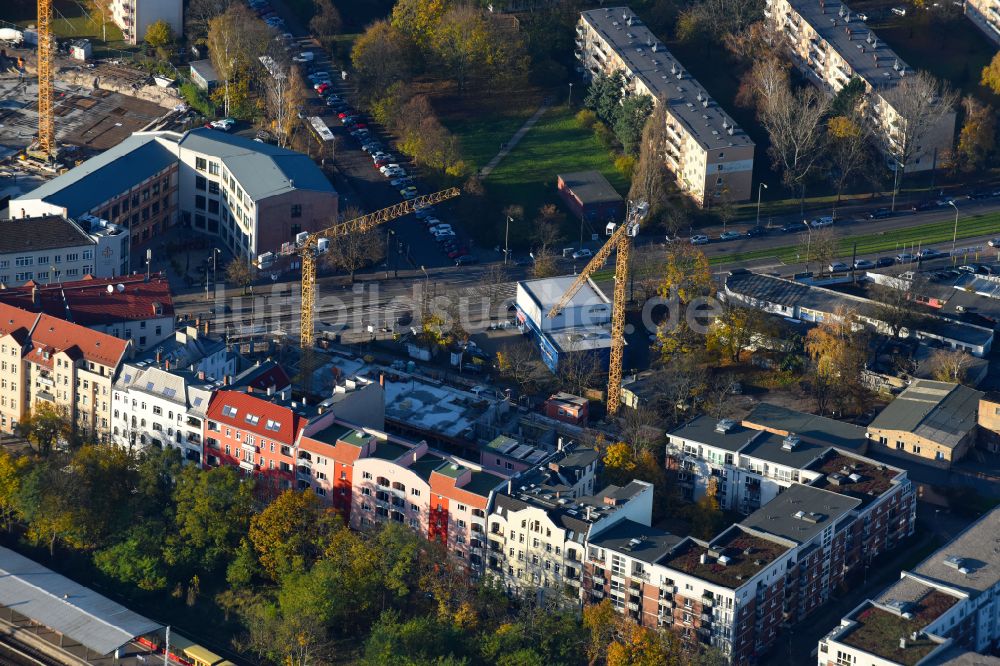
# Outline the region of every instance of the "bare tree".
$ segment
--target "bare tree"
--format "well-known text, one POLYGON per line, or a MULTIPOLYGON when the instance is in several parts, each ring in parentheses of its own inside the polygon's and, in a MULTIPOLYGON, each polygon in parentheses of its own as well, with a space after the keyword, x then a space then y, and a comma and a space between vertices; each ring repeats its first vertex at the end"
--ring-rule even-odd
POLYGON ((253 265, 243 258, 237 257, 230 261, 225 270, 226 279, 231 282, 241 287, 245 293, 247 289, 252 283, 256 276, 256 271, 253 265))
POLYGON ((665 411, 674 424, 679 422, 692 408, 698 401, 703 399, 708 382, 707 372, 704 366, 698 362, 694 355, 682 355, 671 363, 669 370, 663 370, 656 373, 654 383, 657 387, 657 393, 661 396, 665 411))
POLYGON ((574 394, 581 395, 588 389, 594 386, 603 373, 598 356, 592 352, 579 349, 572 343, 560 355, 557 371, 557 376, 560 382, 562 389, 574 394))
POLYGON ((830 118, 827 123, 830 165, 829 176, 837 192, 837 201, 839 205, 842 193, 850 181, 873 165, 874 159, 872 148, 874 133, 871 123, 865 121, 860 111, 856 110, 849 115, 830 118))
POLYGON ((207 35, 210 20, 224 13, 236 0, 191 0, 184 13, 186 27, 185 36, 193 41, 197 38, 207 35))
POLYGON ((876 122, 876 128, 886 153, 890 155, 896 165, 893 192, 893 205, 906 169, 919 152, 926 139, 933 133, 944 129, 944 124, 949 116, 953 116, 959 94, 927 72, 920 72, 903 78, 895 85, 880 91, 873 101, 876 112, 880 112, 892 122, 876 122))
POLYGON ((660 419, 653 409, 640 405, 637 409, 624 409, 618 420, 619 430, 621 441, 629 444, 636 453, 644 449, 652 449, 662 442, 664 431, 661 426, 660 419))
POLYGON ((385 244, 383 236, 378 230, 373 229, 366 232, 349 234, 333 238, 324 259, 324 263, 331 268, 348 272, 352 283, 354 282, 356 271, 379 261, 385 256, 385 244))
POLYGON ((271 30, 250 10, 242 4, 233 4, 222 14, 213 18, 209 22, 207 41, 213 66, 222 81, 222 95, 224 114, 228 116, 234 105, 246 97, 250 81, 255 78, 255 71, 260 68, 259 56, 264 54, 273 41, 271 30))
POLYGON ((669 183, 665 165, 664 152, 668 149, 666 141, 666 118, 665 105, 661 103, 655 106, 643 128, 639 151, 639 156, 634 169, 628 198, 635 201, 648 201, 652 216, 665 206, 669 183))
POLYGON ((967 352, 960 350, 951 350, 939 349, 934 352, 929 359, 929 368, 934 379, 940 381, 958 383, 965 383, 968 379, 968 371, 972 364, 973 357, 967 352))
POLYGON ((476 287, 477 294, 484 300, 487 312, 483 313, 487 319, 492 319, 498 316, 497 308, 503 301, 504 294, 508 292, 511 279, 507 269, 501 264, 491 264, 483 272, 476 287))
POLYGON ((803 261, 807 262, 816 261, 822 266, 828 265, 830 261, 839 255, 839 238, 837 232, 830 227, 815 229, 810 229, 806 234, 801 236, 799 244, 799 253, 803 261))
POLYGON ((893 337, 898 336, 903 328, 912 325, 918 316, 915 302, 911 300, 909 289, 900 289, 885 285, 874 284, 868 288, 868 296, 876 303, 874 314, 889 330, 893 337))
POLYGON ((783 182, 789 189, 798 190, 800 201, 804 202, 806 180, 823 155, 826 134, 823 130, 823 122, 831 100, 811 87, 802 88, 795 92, 786 86, 776 86, 761 97, 760 120, 767 131, 772 144, 769 150, 774 166, 781 169, 783 182))
POLYGON ((525 338, 503 345, 497 353, 497 368, 502 376, 514 382, 522 393, 528 392, 537 382, 539 375, 544 372, 537 347, 525 338))

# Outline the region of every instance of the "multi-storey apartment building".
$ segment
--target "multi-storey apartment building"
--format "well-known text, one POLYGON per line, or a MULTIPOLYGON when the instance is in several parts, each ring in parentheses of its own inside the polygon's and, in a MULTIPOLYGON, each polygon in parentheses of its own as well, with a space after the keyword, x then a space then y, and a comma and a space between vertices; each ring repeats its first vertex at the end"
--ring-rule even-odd
POLYGON ((109 431, 113 379, 130 349, 130 343, 44 314, 34 314, 0 302, 0 424, 0 431, 11 433, 39 402, 49 403, 66 416, 83 435, 102 436, 109 431))
POLYGON ((50 215, 42 217, 0 220, 0 282, 7 287, 19 286, 31 281, 46 284, 82 278, 89 275, 100 278, 120 276, 128 273, 129 237, 121 227, 87 216, 79 222, 59 216, 50 215))
POLYGON ((196 373, 202 373, 208 377, 221 379, 236 375, 237 365, 237 354, 229 349, 223 338, 212 337, 207 332, 207 321, 199 331, 200 322, 196 321, 178 328, 172 337, 166 338, 149 347, 144 353, 136 354, 135 360, 163 366, 178 370, 189 370, 196 373))
POLYGON ((142 245, 172 225, 176 219, 178 161, 172 151, 162 145, 156 133, 135 133, 110 149, 10 202, 9 210, 12 217, 37 217, 53 215, 78 219, 85 215, 91 215, 129 230, 132 246, 142 245))
POLYGON ((322 171, 304 154, 206 128, 198 128, 182 134, 167 131, 136 133, 118 145, 11 202, 10 209, 15 217, 48 215, 79 216, 86 212, 129 228, 133 245, 139 245, 176 222, 220 238, 234 254, 251 259, 264 252, 279 250, 283 243, 294 241, 299 232, 323 229, 337 219, 338 195, 322 171))
POLYGON ((965 13, 984 34, 1000 47, 1000 0, 966 0, 964 7, 965 13))
POLYGON ((931 555, 912 571, 902 571, 900 580, 872 599, 864 602, 844 617, 840 624, 818 643, 818 662, 819 666, 839 666, 843 664, 876 664, 880 666, 907 666, 915 664, 991 663, 977 660, 950 662, 949 657, 965 649, 980 653, 993 650, 1000 639, 1000 549, 997 545, 1000 531, 1000 509, 994 509, 969 527, 952 541, 931 555))
POLYGON ((582 65, 578 69, 588 77, 620 71, 626 76, 627 93, 649 95, 655 103, 664 105, 666 113, 666 162, 682 189, 700 205, 709 206, 726 201, 743 201, 751 198, 754 144, 747 135, 688 72, 631 10, 623 6, 582 12, 576 28, 576 57, 582 65))
POLYGON ((175 332, 174 308, 169 283, 165 276, 154 273, 148 280, 144 274, 102 279, 86 279, 50 284, 29 283, 19 287, 0 290, 0 302, 31 312, 36 312, 63 319, 96 331, 131 341, 135 350, 140 352, 153 348, 175 332))
POLYGON ((592 495, 574 495, 571 490, 565 492, 539 486, 533 482, 529 474, 510 479, 504 489, 496 495, 489 521, 489 546, 488 573, 513 593, 538 590, 540 594, 566 602, 580 600, 583 581, 582 574, 588 540, 621 521, 629 520, 646 526, 650 525, 653 495, 653 485, 640 481, 633 481, 623 487, 611 485, 592 495))
POLYGON ((491 500, 497 488, 503 485, 504 477, 482 469, 479 465, 430 449, 425 442, 413 443, 370 428, 359 429, 338 418, 335 408, 312 421, 302 434, 297 451, 297 475, 299 488, 311 488, 342 515, 350 526, 356 529, 367 529, 392 521, 406 525, 429 539, 443 544, 451 555, 468 566, 473 573, 481 574, 484 568, 486 523, 491 500))
POLYGON ((183 36, 183 0, 112 0, 111 5, 112 18, 122 31, 125 40, 131 44, 137 44, 144 41, 147 28, 158 20, 164 20, 170 27, 175 36, 183 36))
POLYGON ((248 477, 257 479, 259 492, 265 496, 274 496, 295 486, 296 470, 296 447, 300 435, 315 410, 299 402, 289 400, 271 388, 261 394, 250 388, 248 393, 223 388, 215 391, 208 406, 203 435, 205 445, 204 459, 206 467, 225 465, 237 467, 248 477))
MULTIPOLYGON (((836 93, 855 77, 862 81, 868 94, 868 119, 881 129, 898 128, 904 121, 897 110, 886 100, 885 91, 899 85, 902 80, 913 72, 904 61, 870 30, 860 18, 845 5, 835 1, 815 0, 768 0, 765 13, 772 35, 786 47, 797 67, 807 79, 829 94, 836 93)), ((911 161, 901 166, 908 172, 934 169, 952 148, 956 117, 953 111, 923 135, 911 161)), ((897 131, 884 131, 898 142, 897 131)), ((890 160, 886 162, 894 169, 896 165, 890 160)))
POLYGON ((123 365, 113 388, 111 442, 131 450, 147 446, 178 448, 185 460, 200 465, 202 461, 204 429, 206 413, 217 384, 202 373, 171 369, 168 361, 163 368, 142 361, 123 365))

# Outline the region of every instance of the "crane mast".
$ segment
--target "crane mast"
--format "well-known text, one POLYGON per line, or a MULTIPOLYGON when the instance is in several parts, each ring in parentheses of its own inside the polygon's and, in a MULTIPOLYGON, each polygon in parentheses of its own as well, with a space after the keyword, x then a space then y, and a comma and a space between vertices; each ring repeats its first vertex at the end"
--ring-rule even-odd
POLYGON ((548 313, 548 318, 554 318, 570 301, 584 284, 590 279, 591 275, 605 264, 613 251, 617 250, 612 313, 611 341, 607 398, 607 413, 614 416, 620 408, 622 368, 624 349, 624 335, 626 295, 625 291, 628 280, 629 260, 631 245, 631 238, 637 234, 639 225, 648 212, 648 205, 645 201, 637 202, 629 201, 625 223, 615 229, 606 243, 598 251, 557 303, 548 313))
POLYGON ((52 0, 37 0, 38 25, 37 30, 38 125, 38 152, 43 153, 46 159, 53 159, 57 153, 56 148, 53 107, 53 76, 54 60, 52 26, 52 0))

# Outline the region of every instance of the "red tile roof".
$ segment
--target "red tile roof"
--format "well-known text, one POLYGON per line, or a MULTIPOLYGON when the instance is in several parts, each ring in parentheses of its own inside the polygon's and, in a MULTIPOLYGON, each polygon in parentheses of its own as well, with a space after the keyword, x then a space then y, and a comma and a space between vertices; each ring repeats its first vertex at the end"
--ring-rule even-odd
POLYGON ((207 411, 207 417, 216 422, 290 445, 295 443, 301 430, 305 428, 308 420, 289 408, 272 402, 261 396, 228 390, 221 390, 214 393, 207 411), (226 416, 223 411, 226 406, 236 408, 236 416, 226 416), (280 424, 276 430, 266 428, 269 420, 280 424), (259 417, 255 424, 247 421, 248 414, 259 417))
MULTIPOLYGON (((34 351, 67 352, 72 358, 81 357, 86 360, 113 367, 118 365, 128 348, 129 342, 112 336, 94 331, 82 326, 44 314, 38 315, 0 302, 0 335, 23 330, 18 336, 24 336, 21 342, 30 341, 34 351)), ((29 358, 34 362, 45 363, 39 353, 29 358)))
POLYGON ((138 321, 158 317, 173 317, 174 309, 169 285, 166 277, 156 274, 147 283, 145 275, 124 276, 116 278, 94 278, 89 276, 82 280, 44 285, 29 282, 19 287, 0 289, 0 303, 5 303, 32 312, 41 312, 85 326, 90 326, 121 321, 138 321), (34 302, 33 291, 37 286, 38 306, 34 302), (159 315, 154 311, 158 303, 159 315), (123 290, 118 290, 117 285, 123 285, 123 290), (113 289, 112 293, 108 291, 109 284, 113 289))

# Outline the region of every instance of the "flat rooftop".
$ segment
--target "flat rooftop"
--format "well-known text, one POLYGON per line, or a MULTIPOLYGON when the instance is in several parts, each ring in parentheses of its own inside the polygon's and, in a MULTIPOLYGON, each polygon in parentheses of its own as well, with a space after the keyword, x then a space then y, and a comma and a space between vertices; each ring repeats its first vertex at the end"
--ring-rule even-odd
POLYGON ((783 492, 742 521, 741 525, 800 543, 807 542, 832 524, 835 524, 861 505, 860 500, 825 490, 802 484, 793 484, 783 492))
MULTIPOLYGON (((559 276, 522 281, 517 283, 526 294, 542 311, 542 315, 546 316, 548 311, 559 302, 562 297, 575 281, 578 276, 570 275, 559 276)), ((610 301, 593 280, 588 279, 586 283, 577 291, 565 307, 570 308, 583 307, 595 305, 609 305, 610 301)))
POLYGON ((815 488, 824 489, 861 500, 863 507, 875 500, 892 487, 894 480, 902 474, 902 470, 874 461, 846 455, 836 450, 831 450, 820 460, 807 468, 812 471, 818 472, 824 475, 811 484, 815 488))
POLYGON ((582 17, 607 43, 619 56, 633 75, 641 80, 657 99, 667 104, 670 111, 705 150, 712 150, 733 147, 754 146, 753 142, 726 112, 711 97, 703 86, 691 76, 683 66, 628 7, 613 7, 582 12, 582 17))
POLYGON ((418 430, 452 438, 462 437, 483 415, 487 408, 482 400, 469 393, 427 380, 403 377, 398 382, 385 378, 385 417, 389 420, 418 430))
POLYGON ((777 465, 801 470, 822 456, 829 446, 802 439, 795 435, 782 436, 765 431, 739 453, 777 465))
POLYGON ((1000 580, 1000 508, 995 508, 971 525, 957 537, 934 553, 912 570, 914 574, 966 592, 973 597, 995 586, 1000 580))
POLYGON ((706 547, 690 538, 684 541, 669 555, 661 561, 663 565, 732 589, 741 587, 790 549, 789 545, 748 532, 735 525, 718 536, 706 547), (728 558, 727 564, 720 564, 712 553, 719 553, 728 558), (701 555, 707 555, 707 563, 701 564, 701 555))
POLYGON ((838 636, 836 640, 882 658, 907 666, 913 666, 940 645, 926 637, 912 640, 910 635, 921 630, 957 603, 957 598, 934 589, 917 601, 906 604, 902 610, 913 615, 912 619, 905 618, 900 614, 872 604, 849 618, 857 623, 852 629, 838 636), (900 638, 906 638, 906 647, 900 647, 900 638))
POLYGON ((676 437, 733 452, 740 451, 756 438, 766 436, 765 432, 747 427, 732 419, 717 419, 706 415, 702 415, 668 433, 668 437, 676 437))
POLYGON ((865 429, 859 426, 817 415, 798 411, 770 403, 760 403, 743 420, 744 424, 756 426, 783 434, 794 433, 802 439, 817 442, 844 449, 861 451, 867 444, 865 429))
POLYGON ((566 328, 553 331, 542 332, 560 352, 567 353, 605 349, 611 347, 612 341, 610 324, 566 328))
POLYGON ((815 31, 821 38, 831 45, 850 66, 854 73, 876 89, 894 87, 904 78, 901 70, 913 75, 913 70, 882 40, 877 38, 862 20, 846 5, 834 2, 821 3, 817 0, 788 0, 790 4, 815 31))
POLYGON ((621 552, 632 558, 651 564, 655 563, 681 542, 683 538, 661 530, 626 519, 620 521, 611 527, 590 538, 589 543, 600 548, 621 552))
POLYGON ((557 174, 557 178, 561 180, 567 189, 571 190, 584 205, 594 203, 617 202, 623 201, 622 197, 599 171, 583 171, 561 174, 557 174))

